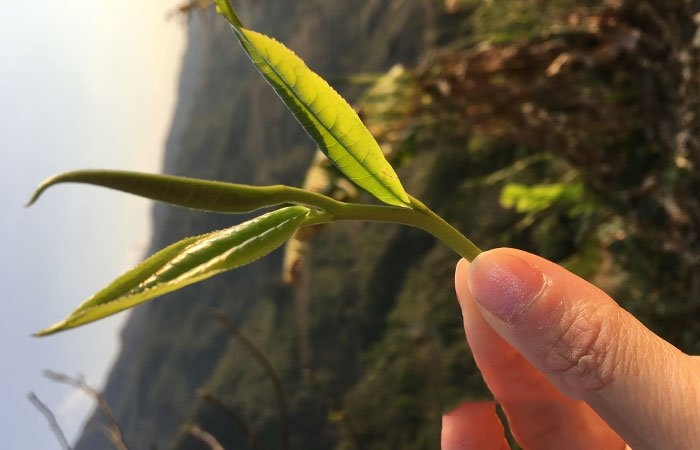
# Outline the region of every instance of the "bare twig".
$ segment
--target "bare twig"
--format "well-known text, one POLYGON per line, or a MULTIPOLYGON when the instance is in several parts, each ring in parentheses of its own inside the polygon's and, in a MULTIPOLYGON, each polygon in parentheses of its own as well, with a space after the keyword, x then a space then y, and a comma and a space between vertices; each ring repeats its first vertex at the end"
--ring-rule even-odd
POLYGON ((214 319, 218 321, 227 331, 241 343, 258 362, 266 373, 273 385, 275 395, 278 405, 281 425, 282 443, 282 448, 286 450, 290 450, 290 437, 288 409, 285 396, 280 379, 270 362, 260 350, 238 330, 236 326, 220 311, 212 309, 210 313, 214 319))
POLYGON ((186 427, 188 433, 202 442, 208 446, 212 450, 224 450, 224 448, 212 434, 204 430, 196 424, 188 424, 186 427))
POLYGON ((264 446, 257 440, 249 426, 246 423, 231 407, 226 404, 219 398, 210 392, 204 389, 199 389, 197 392, 197 396, 206 402, 214 406, 223 412, 226 416, 241 432, 246 438, 251 446, 255 450, 263 450, 264 446))
POLYGON ((52 411, 31 391, 28 395, 29 401, 33 404, 40 413, 42 413, 48 422, 50 427, 60 444, 62 449, 67 450, 72 450, 52 411))
POLYGON ((93 398, 97 401, 99 410, 107 421, 107 426, 98 422, 94 422, 103 433, 118 450, 129 450, 125 442, 120 428, 113 414, 111 409, 101 393, 88 384, 81 375, 75 378, 67 375, 48 370, 44 370, 44 375, 50 380, 77 388, 93 398))

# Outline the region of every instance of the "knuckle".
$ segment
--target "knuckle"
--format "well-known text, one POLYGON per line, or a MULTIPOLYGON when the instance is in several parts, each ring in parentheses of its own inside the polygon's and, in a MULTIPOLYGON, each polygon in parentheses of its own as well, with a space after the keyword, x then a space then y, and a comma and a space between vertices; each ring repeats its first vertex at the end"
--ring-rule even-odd
POLYGON ((544 362, 546 371, 563 383, 568 393, 599 391, 610 385, 615 378, 618 370, 617 357, 618 349, 615 332, 610 325, 610 314, 615 312, 601 310, 585 311, 570 311, 561 321, 558 336, 545 354, 544 362))

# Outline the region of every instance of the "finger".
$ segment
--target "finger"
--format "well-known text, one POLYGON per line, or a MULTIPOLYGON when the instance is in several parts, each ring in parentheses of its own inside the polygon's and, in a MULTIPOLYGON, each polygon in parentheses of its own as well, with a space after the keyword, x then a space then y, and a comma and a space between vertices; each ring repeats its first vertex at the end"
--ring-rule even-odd
POLYGON ((475 360, 489 388, 506 413, 513 435, 523 448, 550 449, 590 449, 594 448, 619 449, 625 448, 622 440, 585 402, 574 400, 562 394, 548 381, 546 377, 497 334, 484 319, 472 297, 467 282, 469 264, 463 259, 458 265, 455 277, 456 290, 462 308, 466 335, 475 360))
POLYGON ((491 402, 467 402, 443 416, 441 438, 441 450, 448 450, 505 450, 509 449, 504 432, 504 428, 495 411, 495 404, 491 402))
POLYGON ((502 338, 516 349, 554 385, 569 397, 584 400, 636 450, 664 448, 669 450, 693 448, 700 440, 700 416, 697 411, 700 400, 700 370, 697 362, 655 335, 600 290, 555 264, 531 254, 511 249, 498 249, 482 253, 472 262, 469 272, 469 287, 487 322, 502 338))

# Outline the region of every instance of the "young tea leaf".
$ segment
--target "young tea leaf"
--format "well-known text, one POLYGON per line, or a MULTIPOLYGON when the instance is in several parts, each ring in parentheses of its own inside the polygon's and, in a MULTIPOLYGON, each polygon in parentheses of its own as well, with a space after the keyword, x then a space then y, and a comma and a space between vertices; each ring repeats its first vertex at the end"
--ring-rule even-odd
POLYGON ((36 202, 46 189, 60 183, 71 182, 91 184, 118 190, 151 199, 189 208, 215 212, 232 213, 250 212, 268 206, 276 205, 290 201, 299 190, 282 185, 266 186, 253 186, 175 176, 123 171, 101 170, 79 170, 65 173, 49 178, 39 186, 28 203, 28 207, 36 202))
POLYGON ((311 210, 301 206, 291 206, 271 212, 233 227, 182 240, 156 253, 134 268, 115 280, 105 288, 87 300, 65 319, 37 333, 36 336, 43 336, 91 322, 119 312, 164 294, 205 279, 222 272, 253 262, 283 244, 303 223, 311 210))
POLYGON ((305 63, 292 51, 277 41, 263 34, 243 28, 226 0, 216 0, 220 6, 225 4, 236 20, 229 19, 233 32, 254 64, 321 149, 349 179, 385 203, 396 206, 408 207, 410 200, 394 170, 385 158, 380 147, 349 104, 322 78, 307 67, 305 63))

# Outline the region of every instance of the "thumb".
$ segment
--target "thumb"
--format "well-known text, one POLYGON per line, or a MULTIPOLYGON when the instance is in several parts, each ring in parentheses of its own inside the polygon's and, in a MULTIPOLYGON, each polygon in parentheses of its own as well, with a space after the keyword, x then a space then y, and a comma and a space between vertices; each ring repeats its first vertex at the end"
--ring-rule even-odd
POLYGON ((469 287, 485 319, 494 330, 544 374, 555 387, 572 398, 584 400, 636 450, 656 448, 690 448, 700 442, 700 419, 696 412, 700 403, 700 364, 651 332, 598 288, 553 263, 529 253, 511 249, 496 249, 481 254, 470 264, 469 287))

